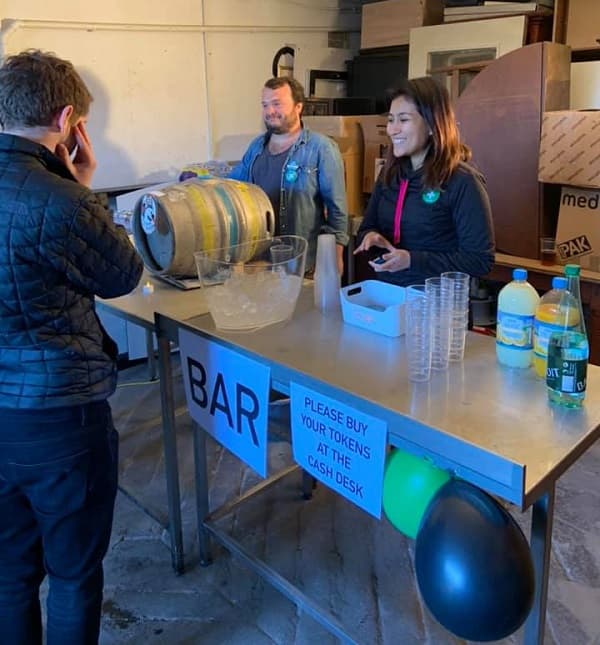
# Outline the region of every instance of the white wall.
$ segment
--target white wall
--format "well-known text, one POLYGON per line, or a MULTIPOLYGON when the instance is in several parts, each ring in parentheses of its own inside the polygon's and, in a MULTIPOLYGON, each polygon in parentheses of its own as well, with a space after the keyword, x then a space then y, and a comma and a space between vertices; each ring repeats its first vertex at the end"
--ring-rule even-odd
POLYGON ((309 68, 343 70, 345 60, 352 57, 358 47, 359 12, 338 9, 338 0, 235 0, 107 0, 79 5, 71 0, 27 0, 0 0, 0 17, 4 18, 0 45, 2 56, 31 46, 51 50, 75 63, 95 97, 90 116, 90 128, 99 162, 94 187, 111 187, 172 180, 184 164, 213 158, 239 159, 251 137, 260 131, 260 87, 271 74, 271 63, 276 50, 285 45, 296 45, 299 53, 295 75, 306 84, 309 68), (327 31, 353 29, 352 50, 327 49, 327 31))
POLYGON ((260 95, 263 84, 272 74, 272 63, 275 53, 283 46, 294 46, 296 53, 294 60, 294 75, 304 85, 308 94, 308 74, 310 69, 345 70, 345 61, 353 57, 359 46, 360 12, 340 12, 338 0, 253 0, 205 0, 205 23, 211 30, 206 32, 207 74, 212 155, 216 158, 230 160, 240 159, 249 142, 262 128, 260 109, 260 95), (351 41, 352 50, 327 49, 329 30, 353 30, 351 41))
POLYGON ((264 83, 272 74, 272 61, 275 53, 283 46, 290 45, 295 46, 294 75, 304 86, 308 94, 308 74, 310 69, 345 70, 344 61, 353 55, 352 51, 327 49, 327 35, 326 31, 314 33, 295 33, 291 30, 272 33, 207 34, 207 50, 208 80, 211 122, 212 148, 215 158, 230 160, 240 159, 249 142, 262 128, 260 104, 261 90, 264 83), (240 52, 238 56, 231 56, 232 51, 240 52))

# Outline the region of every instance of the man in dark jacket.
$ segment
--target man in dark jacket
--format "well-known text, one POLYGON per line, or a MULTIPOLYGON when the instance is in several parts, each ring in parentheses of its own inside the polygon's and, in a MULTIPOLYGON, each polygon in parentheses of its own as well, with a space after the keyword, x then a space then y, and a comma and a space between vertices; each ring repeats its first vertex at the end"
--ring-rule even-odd
POLYGON ((126 294, 138 284, 143 266, 124 229, 114 226, 111 215, 89 189, 96 162, 85 124, 92 97, 71 63, 38 51, 29 51, 6 59, 0 71, 0 330, 0 642, 12 645, 42 643, 39 585, 48 574, 47 644, 86 644, 98 641, 103 587, 102 561, 109 543, 117 484, 117 437, 107 399, 116 387, 116 346, 104 330, 95 312, 94 297, 110 298, 126 294))

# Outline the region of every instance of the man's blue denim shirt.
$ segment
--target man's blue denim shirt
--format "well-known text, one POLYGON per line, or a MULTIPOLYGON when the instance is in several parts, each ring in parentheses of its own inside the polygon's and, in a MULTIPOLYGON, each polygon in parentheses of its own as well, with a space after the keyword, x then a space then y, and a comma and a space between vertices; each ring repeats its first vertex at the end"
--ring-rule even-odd
MULTIPOLYGON (((283 167, 281 182, 281 197, 279 217, 279 231, 281 235, 289 234, 304 237, 309 242, 306 263, 306 271, 314 269, 316 255, 317 237, 320 232, 335 233, 337 244, 346 245, 348 241, 348 221, 343 162, 337 144, 328 137, 311 131, 304 126, 298 139, 290 149, 283 167)), ((268 142, 268 134, 263 134, 253 140, 244 155, 241 161, 229 174, 229 178, 248 182, 252 182, 252 168, 256 159, 268 142)))

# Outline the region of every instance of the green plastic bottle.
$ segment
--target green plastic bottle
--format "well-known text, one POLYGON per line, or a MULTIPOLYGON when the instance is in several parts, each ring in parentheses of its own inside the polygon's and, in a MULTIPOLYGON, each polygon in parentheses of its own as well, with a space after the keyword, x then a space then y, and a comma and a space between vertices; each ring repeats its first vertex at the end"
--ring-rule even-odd
POLYGON ((577 325, 552 333, 548 346, 548 358, 546 378, 549 399, 551 403, 570 408, 577 408, 581 406, 585 398, 587 371, 587 366, 589 358, 589 345, 586 332, 584 315, 581 301, 579 281, 580 267, 576 265, 566 265, 565 270, 565 276, 568 282, 567 291, 561 306, 564 310, 564 320, 577 320, 577 325), (571 308, 576 308, 576 312, 570 312, 571 308))

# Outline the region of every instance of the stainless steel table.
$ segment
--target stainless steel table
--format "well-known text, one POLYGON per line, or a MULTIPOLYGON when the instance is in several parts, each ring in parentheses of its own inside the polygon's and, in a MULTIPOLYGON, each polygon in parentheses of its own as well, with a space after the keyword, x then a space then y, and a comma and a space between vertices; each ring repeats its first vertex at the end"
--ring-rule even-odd
MULTIPOLYGON (((147 333, 149 357, 154 355, 153 343, 154 323, 155 312, 159 312, 181 320, 208 312, 201 289, 185 291, 172 287, 144 272, 138 287, 130 294, 110 300, 96 299, 97 307, 144 328, 147 333)), ((184 561, 176 437, 175 430, 172 385, 172 378, 170 370, 167 379, 162 372, 160 387, 161 395, 163 432, 169 525, 172 565, 176 573, 182 573, 184 569, 184 561)), ((169 354, 168 346, 165 351, 169 354)))
MULTIPOLYGON (((437 465, 523 509, 533 506, 530 544, 536 573, 535 603, 526 625, 525 642, 542 644, 543 639, 556 480, 600 437, 600 368, 589 365, 586 405, 579 411, 548 406, 545 387, 532 372, 506 369, 496 363, 493 339, 469 332, 465 360, 433 375, 429 383, 411 384, 407 378, 403 338, 388 338, 344 324, 339 314, 323 316, 312 305, 312 288, 304 287, 293 319, 288 324, 269 327, 256 332, 230 334, 216 330, 209 314, 183 320, 176 315, 160 312, 155 316, 162 384, 168 384, 170 368, 169 340, 176 340, 180 329, 188 330, 270 366, 275 389, 285 392, 292 381, 308 387, 388 422, 388 442, 414 454, 427 456, 437 465)), ((209 521, 204 432, 195 437, 197 499, 201 558, 210 561, 209 540, 210 533, 245 559, 252 567, 340 638, 353 642, 343 627, 262 562, 246 553, 242 546, 217 531, 209 521)), ((168 436, 174 435, 173 395, 167 388, 163 397, 165 430, 168 436)))

